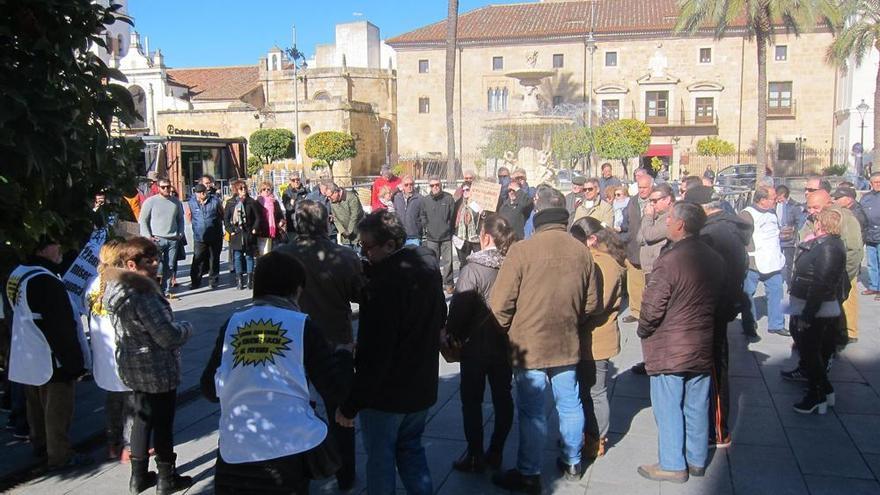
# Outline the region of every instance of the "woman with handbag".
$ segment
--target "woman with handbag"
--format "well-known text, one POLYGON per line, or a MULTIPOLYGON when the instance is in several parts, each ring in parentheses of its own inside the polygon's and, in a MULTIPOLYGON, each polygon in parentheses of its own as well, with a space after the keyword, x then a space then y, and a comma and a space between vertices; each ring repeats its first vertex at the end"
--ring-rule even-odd
POLYGON ((247 184, 242 180, 238 180, 232 183, 233 196, 227 203, 224 209, 225 215, 225 228, 229 235, 229 248, 232 253, 234 267, 237 278, 237 286, 239 290, 253 287, 252 277, 257 249, 257 234, 262 230, 263 219, 260 206, 249 194, 247 184))
POLYGON ((490 214, 484 218, 479 236, 481 250, 470 255, 460 273, 450 304, 446 327, 447 337, 461 347, 461 385, 460 392, 465 433, 469 449, 462 458, 452 464, 454 469, 465 472, 483 472, 487 465, 495 470, 501 467, 503 447, 513 423, 513 402, 511 392, 512 371, 509 359, 509 342, 507 336, 499 329, 488 303, 489 295, 507 251, 516 239, 516 234, 510 224, 501 216, 490 214), (483 424, 482 405, 485 381, 488 377, 495 415, 494 428, 488 451, 483 454, 483 424))

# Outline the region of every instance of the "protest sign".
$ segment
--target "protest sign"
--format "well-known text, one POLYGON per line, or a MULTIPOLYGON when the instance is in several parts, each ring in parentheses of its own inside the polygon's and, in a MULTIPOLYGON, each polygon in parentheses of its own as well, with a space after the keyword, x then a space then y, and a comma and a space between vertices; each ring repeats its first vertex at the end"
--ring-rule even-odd
POLYGON ((99 261, 99 252, 107 238, 107 229, 94 230, 89 240, 74 262, 64 275, 62 279, 68 292, 75 311, 79 314, 87 314, 83 296, 96 274, 99 261))
POLYGON ((476 203, 479 207, 480 211, 484 211, 495 212, 499 198, 501 185, 496 183, 485 181, 474 181, 471 186, 471 194, 470 199, 472 204, 476 203))

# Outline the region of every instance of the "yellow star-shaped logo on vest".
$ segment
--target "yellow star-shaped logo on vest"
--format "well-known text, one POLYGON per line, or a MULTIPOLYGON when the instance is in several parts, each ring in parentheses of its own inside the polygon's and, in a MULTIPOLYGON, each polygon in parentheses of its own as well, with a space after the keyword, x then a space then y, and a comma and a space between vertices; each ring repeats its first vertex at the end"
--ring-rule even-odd
POLYGON ((270 320, 261 320, 251 320, 238 327, 231 342, 234 357, 233 368, 239 365, 250 366, 265 365, 268 361, 275 365, 275 356, 285 356, 283 351, 290 350, 287 344, 293 341, 286 337, 287 330, 283 329, 281 323, 270 320))

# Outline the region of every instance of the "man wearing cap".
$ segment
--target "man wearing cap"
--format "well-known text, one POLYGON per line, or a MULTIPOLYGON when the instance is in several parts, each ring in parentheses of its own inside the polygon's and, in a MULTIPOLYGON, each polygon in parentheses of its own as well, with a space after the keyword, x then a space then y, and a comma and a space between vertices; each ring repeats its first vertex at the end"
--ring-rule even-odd
POLYGON ((371 205, 373 212, 383 207, 379 197, 379 193, 384 186, 388 186, 394 194, 398 191, 401 180, 399 177, 395 176, 389 165, 383 165, 380 170, 380 175, 374 182, 371 191, 371 205))
POLYGON ((719 299, 714 319, 713 366, 711 381, 709 435, 710 443, 718 447, 728 447, 731 441, 728 424, 729 410, 728 349, 727 326, 742 309, 743 286, 748 266, 748 257, 746 249, 752 235, 752 225, 735 215, 729 213, 723 208, 721 198, 717 195, 712 187, 696 186, 686 192, 685 200, 702 206, 706 216, 706 223, 700 231, 700 238, 717 252, 725 261, 725 285, 722 295, 719 299))
POLYGON ((856 190, 852 187, 846 187, 840 186, 833 192, 832 197, 837 205, 843 208, 850 210, 860 225, 862 234, 864 239, 869 223, 863 207, 856 199, 856 190))
POLYGON ((285 210, 285 220, 288 227, 288 236, 292 239, 295 235, 295 230, 293 220, 297 203, 307 198, 308 191, 302 182, 302 179, 298 172, 294 172, 289 178, 288 186, 284 191, 282 195, 282 204, 285 210))
POLYGON ((565 196, 566 204, 566 208, 569 213, 569 225, 573 224, 573 220, 576 209, 582 204, 584 199, 583 188, 586 182, 586 178, 582 176, 576 176, 572 178, 571 192, 565 196))
POLYGON ((211 289, 218 288, 219 278, 220 253, 222 249, 223 233, 223 209, 221 199, 215 194, 211 194, 206 186, 200 183, 193 188, 194 194, 188 201, 188 210, 186 214, 192 226, 194 245, 194 253, 190 272, 192 289, 200 288, 202 280, 202 274, 206 265, 208 266, 209 282, 211 289))

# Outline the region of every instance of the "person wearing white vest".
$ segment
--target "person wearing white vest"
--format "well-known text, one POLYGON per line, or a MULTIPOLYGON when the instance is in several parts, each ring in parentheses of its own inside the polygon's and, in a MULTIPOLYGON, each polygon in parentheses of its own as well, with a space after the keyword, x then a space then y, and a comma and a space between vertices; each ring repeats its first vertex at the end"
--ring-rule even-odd
POLYGON ((328 426, 316 415, 309 398, 309 383, 313 384, 325 400, 339 403, 348 395, 353 373, 352 345, 339 345, 334 352, 307 315, 300 311, 297 301, 305 283, 306 273, 302 264, 290 255, 275 251, 260 257, 254 271, 254 304, 233 314, 221 328, 214 350, 201 378, 201 390, 210 401, 220 401, 219 449, 214 476, 215 494, 253 493, 308 494, 310 480, 328 477, 341 467, 339 455, 327 437, 328 426))
POLYGON ((44 238, 39 244, 31 257, 12 272, 6 286, 6 294, 12 308, 12 336, 9 366, 9 381, 26 385, 25 389, 30 438, 35 454, 39 457, 46 457, 49 469, 89 465, 93 459, 75 453, 72 449, 69 434, 74 411, 76 381, 85 374, 87 365, 85 341, 67 291, 57 272, 62 256, 60 244, 44 238))
POLYGON ((754 297, 759 281, 764 284, 767 300, 768 332, 783 336, 789 336, 785 323, 782 307, 783 289, 782 271, 785 265, 785 259, 780 244, 778 219, 775 212, 776 194, 774 187, 759 186, 754 194, 754 205, 746 208, 740 213, 740 217, 754 226, 751 242, 747 248, 749 259, 749 268, 744 285, 744 291, 751 301, 750 311, 743 311, 743 327, 756 328, 757 316, 754 297))
POLYGON ((131 389, 123 383, 120 377, 116 357, 116 332, 107 308, 102 302, 106 284, 106 273, 110 268, 121 268, 120 254, 124 243, 116 240, 109 240, 100 248, 98 273, 84 294, 84 306, 87 310, 90 334, 89 341, 92 353, 94 379, 97 386, 106 391, 105 408, 105 434, 108 447, 108 459, 127 461, 130 457, 130 450, 126 449, 129 439, 125 432, 126 423, 133 419, 131 403, 132 396, 131 389))

